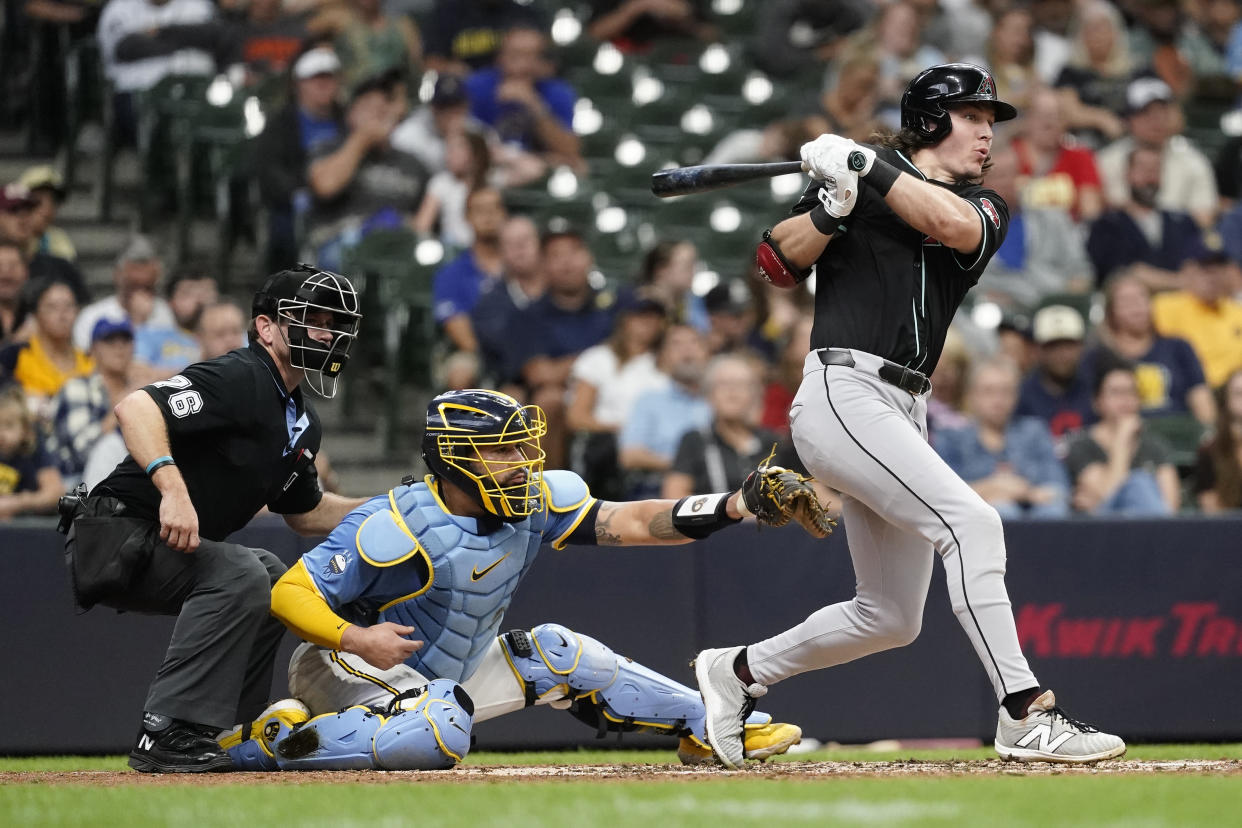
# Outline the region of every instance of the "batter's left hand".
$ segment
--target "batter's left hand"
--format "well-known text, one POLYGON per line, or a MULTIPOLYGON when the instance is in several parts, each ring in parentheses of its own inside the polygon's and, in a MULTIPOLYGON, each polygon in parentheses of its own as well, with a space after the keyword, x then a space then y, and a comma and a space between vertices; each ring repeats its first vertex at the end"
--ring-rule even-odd
POLYGON ((800 154, 806 170, 812 178, 822 181, 834 177, 839 173, 848 170, 847 160, 850 150, 858 146, 854 141, 834 134, 825 134, 801 146, 800 154))

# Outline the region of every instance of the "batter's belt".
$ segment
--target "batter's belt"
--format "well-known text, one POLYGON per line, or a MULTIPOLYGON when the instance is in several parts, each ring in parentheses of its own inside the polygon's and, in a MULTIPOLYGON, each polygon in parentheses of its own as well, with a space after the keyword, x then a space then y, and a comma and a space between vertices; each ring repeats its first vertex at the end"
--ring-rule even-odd
MULTIPOLYGON (((881 364, 874 370, 880 379, 914 395, 923 395, 931 389, 931 383, 927 376, 919 372, 878 357, 873 357, 881 364)), ((831 365, 865 369, 857 365, 853 353, 844 349, 824 348, 816 351, 820 361, 826 366, 831 365)))

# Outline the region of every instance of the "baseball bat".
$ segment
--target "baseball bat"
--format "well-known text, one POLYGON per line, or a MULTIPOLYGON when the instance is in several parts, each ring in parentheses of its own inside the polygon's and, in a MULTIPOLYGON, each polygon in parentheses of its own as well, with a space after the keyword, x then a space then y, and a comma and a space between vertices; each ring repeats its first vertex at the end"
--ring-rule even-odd
POLYGON ((661 198, 708 191, 749 181, 803 171, 802 162, 797 161, 764 163, 707 165, 673 168, 659 171, 653 174, 651 180, 651 190, 654 195, 661 198))

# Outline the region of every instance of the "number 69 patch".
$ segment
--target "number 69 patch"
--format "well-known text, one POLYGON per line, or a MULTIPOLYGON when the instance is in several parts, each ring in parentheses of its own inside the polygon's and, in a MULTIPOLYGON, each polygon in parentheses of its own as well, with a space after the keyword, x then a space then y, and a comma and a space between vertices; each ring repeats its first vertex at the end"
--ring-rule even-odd
POLYGON ((200 393, 192 389, 171 395, 168 399, 168 404, 172 414, 178 418, 183 418, 198 412, 204 407, 200 393))

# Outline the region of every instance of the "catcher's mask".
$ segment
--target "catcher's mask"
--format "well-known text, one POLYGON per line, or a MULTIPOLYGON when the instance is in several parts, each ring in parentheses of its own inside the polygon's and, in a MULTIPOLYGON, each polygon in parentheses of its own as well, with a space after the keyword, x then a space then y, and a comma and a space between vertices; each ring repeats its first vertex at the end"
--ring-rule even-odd
POLYGON ((950 63, 931 67, 923 71, 910 82, 901 100, 901 127, 913 130, 920 138, 937 143, 948 135, 951 129, 950 106, 963 103, 991 104, 997 123, 1016 118, 1017 110, 1010 104, 998 99, 994 79, 990 73, 981 67, 964 63, 950 63))
POLYGON ((509 396, 488 390, 469 389, 442 393, 429 402, 421 454, 432 473, 457 485, 489 513, 506 522, 519 522, 544 507, 544 491, 542 477, 546 455, 540 443, 547 429, 545 413, 536 405, 522 405, 509 396))
POLYGON ((255 295, 252 306, 252 318, 263 314, 278 323, 288 323, 280 328, 289 351, 290 364, 307 372, 307 384, 322 397, 331 398, 335 395, 338 376, 348 362, 350 349, 358 333, 362 316, 359 310, 359 297, 351 282, 342 275, 300 263, 296 268, 279 272, 269 277, 255 295), (332 339, 323 342, 312 336, 312 331, 329 333, 332 339))

